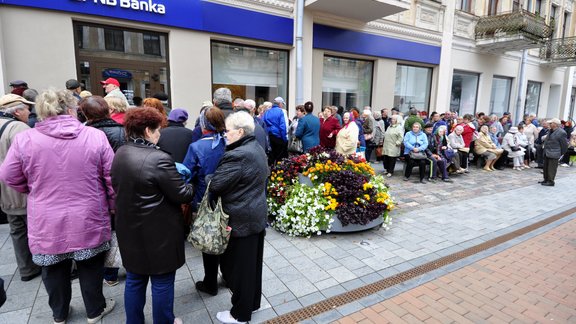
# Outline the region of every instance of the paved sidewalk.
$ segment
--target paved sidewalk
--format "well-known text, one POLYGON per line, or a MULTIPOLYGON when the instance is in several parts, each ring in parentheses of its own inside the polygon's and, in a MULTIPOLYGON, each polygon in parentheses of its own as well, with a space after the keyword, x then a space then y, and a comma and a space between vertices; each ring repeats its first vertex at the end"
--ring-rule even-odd
POLYGON ((549 231, 506 250, 394 297, 343 318, 335 323, 343 324, 362 323, 472 323, 542 323, 546 322, 563 323, 576 323, 576 220, 572 220, 549 231))
MULTIPOLYGON (((545 218, 557 208, 567 208, 576 195, 576 168, 560 168, 556 187, 542 187, 536 183, 542 178, 538 170, 485 172, 473 169, 470 174, 454 176, 454 183, 416 184, 402 181, 399 173, 389 181, 393 195, 399 199, 399 208, 393 212, 394 222, 389 232, 379 228, 358 233, 324 235, 309 239, 288 237, 271 229, 267 231, 263 275, 263 298, 261 308, 253 317, 253 323, 261 322, 370 283, 427 262, 483 242, 545 218)), ((25 284, 19 280, 8 225, 0 225, 0 275, 6 282, 9 301, 0 310, 0 323, 51 323, 51 315, 45 290, 39 278, 25 284)), ((199 252, 186 245, 186 265, 177 271, 176 284, 175 313, 187 323, 216 323, 215 313, 230 308, 230 293, 223 287, 215 297, 196 292, 194 282, 203 278, 202 258, 199 252)), ((104 287, 104 294, 117 300, 116 310, 104 318, 103 323, 124 323, 123 295, 124 285, 122 281, 117 287, 104 287)), ((80 294, 78 281, 74 281, 72 306, 74 310, 67 323, 85 323, 85 312, 80 294)), ((342 313, 335 311, 317 318, 317 322, 329 322, 373 304, 356 303, 342 313)), ((149 298, 146 310, 147 323, 151 323, 151 307, 149 298)), ((375 169, 382 171, 381 163, 375 169)))

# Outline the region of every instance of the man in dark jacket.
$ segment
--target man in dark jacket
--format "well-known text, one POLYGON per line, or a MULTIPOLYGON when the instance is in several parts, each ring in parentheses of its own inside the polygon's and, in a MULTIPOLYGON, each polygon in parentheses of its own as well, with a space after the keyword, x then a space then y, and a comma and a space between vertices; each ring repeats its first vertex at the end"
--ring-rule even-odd
POLYGON ((231 90, 227 88, 219 88, 214 92, 213 97, 213 105, 221 109, 225 116, 226 117, 235 111, 233 110, 231 90))
POLYGON ((559 160, 562 155, 566 153, 568 145, 566 138, 566 132, 560 127, 561 123, 559 119, 555 118, 549 121, 550 130, 543 143, 544 157, 544 161, 543 172, 544 180, 540 182, 543 186, 554 186, 556 182, 554 182, 557 171, 559 160))
POLYGON ((536 158, 537 165, 536 168, 541 169, 543 169, 544 159, 544 155, 543 142, 546 135, 548 134, 549 130, 549 124, 547 120, 545 120, 542 124, 542 128, 539 132, 538 136, 535 140, 536 158))
POLYGON ((235 108, 235 111, 245 111, 249 113, 254 119, 255 125, 254 135, 259 144, 260 144, 267 154, 271 151, 268 136, 268 134, 265 123, 254 115, 255 107, 256 105, 254 101, 250 99, 246 99, 248 100, 243 101, 243 108, 235 108))
POLYGON ((161 135, 158 144, 161 149, 171 154, 175 162, 182 163, 186 155, 189 146, 192 142, 193 135, 193 131, 185 127, 188 118, 188 114, 186 110, 178 108, 171 111, 168 117, 168 126, 160 131, 161 135))
POLYGON ((269 155, 269 164, 273 164, 282 159, 288 157, 287 144, 287 127, 284 112, 281 106, 283 99, 281 98, 275 98, 278 100, 273 103, 273 105, 264 115, 263 120, 267 127, 271 149, 271 153, 269 155))

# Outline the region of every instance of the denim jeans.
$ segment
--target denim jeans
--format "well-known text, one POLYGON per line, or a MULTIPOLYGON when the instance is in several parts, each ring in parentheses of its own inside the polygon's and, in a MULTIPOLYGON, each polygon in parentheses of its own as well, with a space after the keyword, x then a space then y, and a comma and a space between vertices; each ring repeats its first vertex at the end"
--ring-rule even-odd
POLYGON ((125 301, 126 324, 143 324, 145 321, 143 309, 146 303, 146 289, 150 278, 152 285, 153 324, 173 324, 175 317, 173 312, 174 298, 174 291, 175 271, 160 275, 140 275, 127 271, 125 291, 124 297, 125 301))

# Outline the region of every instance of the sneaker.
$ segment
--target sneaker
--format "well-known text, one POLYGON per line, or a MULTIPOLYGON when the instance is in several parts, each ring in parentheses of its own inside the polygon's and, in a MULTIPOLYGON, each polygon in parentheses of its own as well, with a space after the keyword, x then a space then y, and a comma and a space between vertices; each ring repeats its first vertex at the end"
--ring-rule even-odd
POLYGON ((441 180, 444 182, 452 183, 454 181, 450 180, 452 179, 446 178, 441 180))
POLYGON ((419 182, 422 184, 426 184, 427 182, 423 179, 422 178, 419 182))
POLYGON ((387 173, 386 176, 388 177, 392 177, 392 174, 391 173, 387 173))
POLYGON ((241 322, 236 320, 230 313, 230 311, 224 311, 222 312, 218 312, 216 316, 218 320, 222 323, 229 324, 234 324, 247 323, 245 322, 241 322))
POLYGON ((119 281, 117 280, 104 280, 104 282, 107 286, 111 287, 115 286, 119 284, 119 281))
POLYGON ((54 319, 54 322, 52 323, 57 324, 65 324, 66 322, 66 320, 64 320, 54 319))
POLYGON ((107 299, 106 301, 106 305, 104 309, 100 315, 94 318, 88 318, 87 321, 89 324, 93 324, 99 322, 104 316, 108 314, 114 309, 115 305, 115 300, 111 299, 107 299))
POLYGON ((403 181, 407 181, 410 179, 408 177, 404 177, 403 180, 403 181))
POLYGON ((569 165, 565 163, 560 164, 561 167, 569 167, 569 165))
POLYGON ((203 281, 199 281, 195 283, 195 287, 197 291, 200 291, 206 293, 210 295, 215 296, 218 294, 218 290, 217 288, 213 289, 208 288, 204 283, 203 281))

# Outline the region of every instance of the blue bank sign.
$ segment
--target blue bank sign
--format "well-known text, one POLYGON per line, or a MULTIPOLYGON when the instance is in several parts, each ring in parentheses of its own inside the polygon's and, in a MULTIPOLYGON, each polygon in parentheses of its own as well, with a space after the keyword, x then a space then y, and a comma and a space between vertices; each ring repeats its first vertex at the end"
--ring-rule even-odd
POLYGON ((93 4, 124 8, 133 10, 153 13, 162 15, 166 13, 166 8, 164 4, 155 2, 151 0, 144 1, 132 0, 75 0, 73 1, 86 2, 93 2, 93 4))

